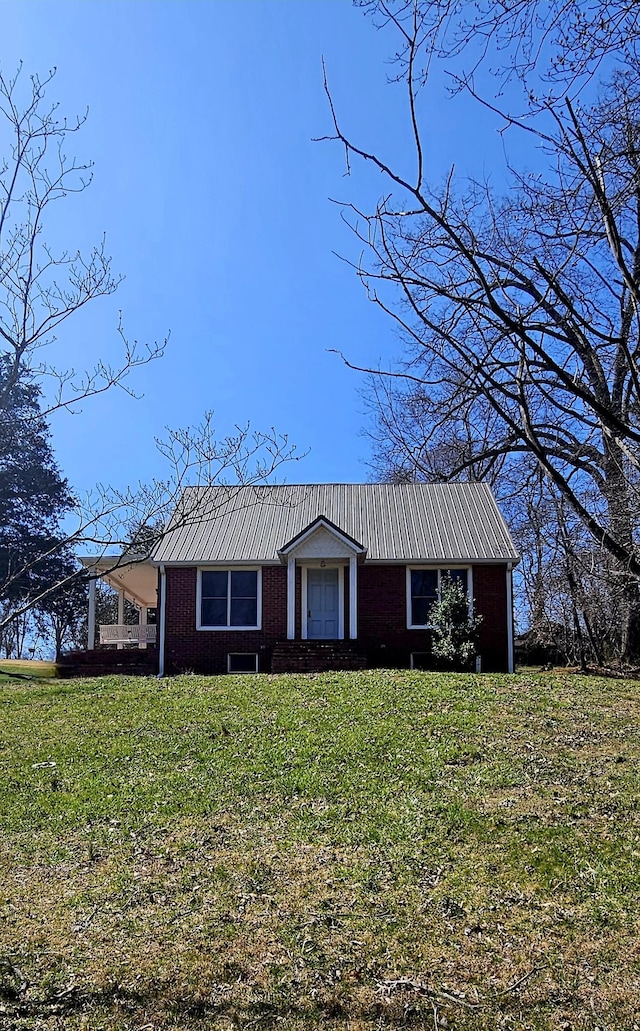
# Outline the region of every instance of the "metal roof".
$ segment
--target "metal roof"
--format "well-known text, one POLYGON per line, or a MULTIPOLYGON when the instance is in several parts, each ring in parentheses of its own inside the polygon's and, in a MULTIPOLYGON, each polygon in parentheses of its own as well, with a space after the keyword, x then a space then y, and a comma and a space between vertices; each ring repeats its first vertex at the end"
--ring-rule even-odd
POLYGON ((166 532, 152 553, 154 563, 204 564, 226 562, 264 563, 279 562, 278 552, 321 515, 367 549, 366 561, 518 561, 519 556, 488 485, 478 483, 449 483, 441 484, 329 484, 188 488, 182 496, 166 532))

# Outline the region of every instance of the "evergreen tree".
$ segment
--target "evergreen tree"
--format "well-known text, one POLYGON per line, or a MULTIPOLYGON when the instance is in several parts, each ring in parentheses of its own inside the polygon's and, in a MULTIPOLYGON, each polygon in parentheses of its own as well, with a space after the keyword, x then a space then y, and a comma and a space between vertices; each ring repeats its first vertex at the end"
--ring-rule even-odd
POLYGON ((443 662, 445 666, 451 669, 470 669, 475 655, 477 639, 482 617, 471 615, 468 596, 462 583, 446 575, 442 580, 439 600, 433 604, 429 612, 429 623, 433 630, 432 651, 435 657, 443 662))
POLYGON ((67 482, 62 476, 53 456, 49 428, 40 408, 41 388, 25 370, 15 382, 9 384, 11 370, 9 361, 3 357, 0 361, 0 390, 6 390, 6 405, 0 409, 0 604, 17 608, 35 604, 42 593, 73 574, 74 564, 70 549, 65 547, 62 521, 73 505, 73 498, 67 482))

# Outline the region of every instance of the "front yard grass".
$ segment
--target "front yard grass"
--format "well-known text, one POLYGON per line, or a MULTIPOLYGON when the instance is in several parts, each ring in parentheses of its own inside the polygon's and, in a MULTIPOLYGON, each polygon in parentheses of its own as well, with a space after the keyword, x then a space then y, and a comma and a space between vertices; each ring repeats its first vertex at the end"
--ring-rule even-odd
POLYGON ((299 676, 180 677, 166 680, 115 677, 81 681, 3 682, 0 687, 0 1026, 3 1031, 200 1029, 242 1027, 371 1029, 404 1026, 481 1031, 497 1028, 628 1031, 640 1026, 638 761, 640 757, 640 685, 569 675, 454 676, 400 670, 299 676))
POLYGON ((48 660, 22 659, 0 659, 0 682, 7 676, 21 676, 27 678, 52 678, 56 676, 56 663, 48 660))

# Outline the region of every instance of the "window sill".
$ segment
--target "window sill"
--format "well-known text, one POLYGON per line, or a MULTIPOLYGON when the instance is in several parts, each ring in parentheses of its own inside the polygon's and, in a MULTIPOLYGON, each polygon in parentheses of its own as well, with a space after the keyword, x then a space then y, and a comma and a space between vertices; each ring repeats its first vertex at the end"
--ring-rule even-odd
POLYGON ((196 625, 196 631, 219 632, 258 631, 261 630, 261 626, 257 625, 251 626, 218 626, 196 625))

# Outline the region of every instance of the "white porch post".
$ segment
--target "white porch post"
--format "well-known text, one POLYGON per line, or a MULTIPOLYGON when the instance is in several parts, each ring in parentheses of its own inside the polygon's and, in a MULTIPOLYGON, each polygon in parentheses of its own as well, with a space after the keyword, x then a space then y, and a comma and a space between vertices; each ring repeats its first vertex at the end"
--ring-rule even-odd
MULTIPOLYGON (((147 606, 142 605, 139 611, 139 626, 146 626, 147 624, 148 613, 147 606)), ((143 649, 147 649, 147 644, 146 640, 139 640, 139 648, 143 649)))
POLYGON ((507 621, 507 664, 509 673, 515 673, 514 642, 514 622, 513 599, 513 582, 512 563, 508 563, 506 571, 507 621))
POLYGON ((295 557, 290 553, 287 560, 287 639, 291 640, 295 639, 295 557))
POLYGON ((165 676, 165 653, 166 631, 166 571, 165 566, 160 564, 160 602, 159 617, 158 640, 158 677, 161 678, 165 676))
POLYGON ((95 646, 95 637, 96 595, 96 580, 93 578, 89 580, 88 601, 88 619, 87 642, 87 650, 94 650, 95 646))
POLYGON ((357 639, 358 635, 357 616, 357 555, 351 554, 349 560, 349 626, 351 639, 357 639))
MULTIPOLYGON (((118 592, 118 618, 117 616, 118 625, 121 626, 124 624, 124 607, 125 595, 123 589, 119 589, 118 592)), ((125 646, 121 643, 117 643, 117 649, 120 650, 125 646)))

